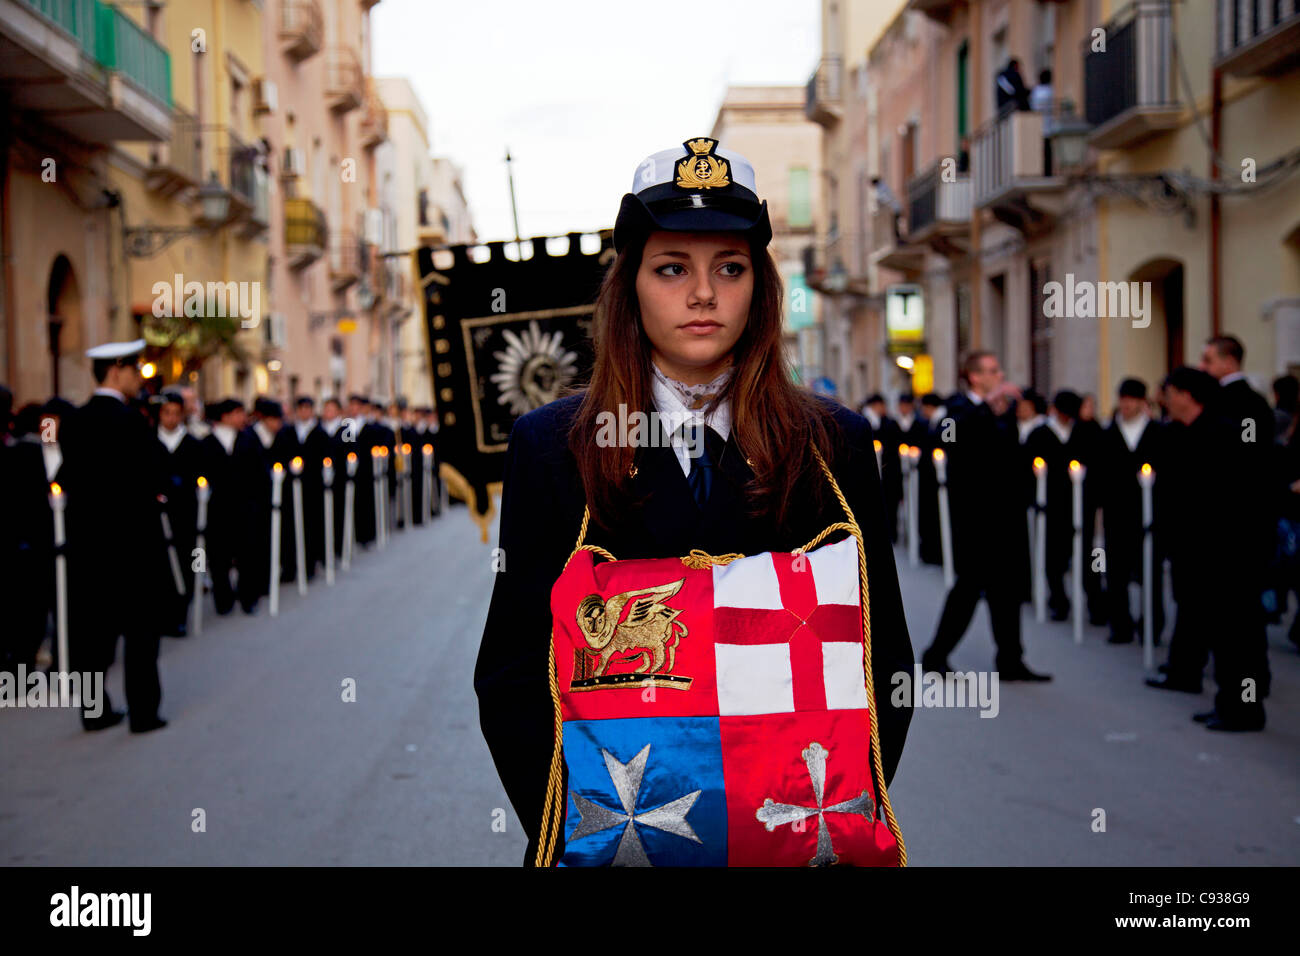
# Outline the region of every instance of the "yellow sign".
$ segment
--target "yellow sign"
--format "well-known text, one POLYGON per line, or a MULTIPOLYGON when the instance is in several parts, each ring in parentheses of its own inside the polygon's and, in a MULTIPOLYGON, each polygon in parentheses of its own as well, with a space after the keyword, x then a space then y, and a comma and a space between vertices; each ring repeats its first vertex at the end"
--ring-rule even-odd
POLYGON ((933 358, 928 354, 919 354, 913 357, 914 362, 912 372, 912 392, 918 397, 927 393, 934 391, 933 366, 933 358))

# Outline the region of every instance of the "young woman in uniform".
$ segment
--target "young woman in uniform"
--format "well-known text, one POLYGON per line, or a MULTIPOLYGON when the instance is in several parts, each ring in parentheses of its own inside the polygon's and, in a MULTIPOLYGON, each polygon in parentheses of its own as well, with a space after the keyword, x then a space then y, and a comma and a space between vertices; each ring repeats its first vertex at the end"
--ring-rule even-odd
POLYGON ((680 557, 697 548, 711 555, 793 551, 845 515, 813 451, 820 451, 862 530, 868 571, 874 688, 885 784, 894 776, 911 718, 910 705, 891 705, 891 674, 912 673, 913 659, 884 512, 870 425, 855 412, 794 385, 783 347, 782 284, 768 247, 771 235, 766 203, 758 200, 750 162, 702 137, 643 160, 621 205, 613 238, 617 254, 598 295, 594 327, 595 360, 589 386, 518 418, 511 434, 505 467, 499 542, 506 564, 496 579, 475 673, 481 725, 504 787, 530 840, 525 865, 533 865, 554 748, 554 723, 549 681, 550 596, 579 535, 621 559, 680 557), (690 428, 675 447, 659 443, 635 448, 601 439, 620 412, 657 412, 690 428))

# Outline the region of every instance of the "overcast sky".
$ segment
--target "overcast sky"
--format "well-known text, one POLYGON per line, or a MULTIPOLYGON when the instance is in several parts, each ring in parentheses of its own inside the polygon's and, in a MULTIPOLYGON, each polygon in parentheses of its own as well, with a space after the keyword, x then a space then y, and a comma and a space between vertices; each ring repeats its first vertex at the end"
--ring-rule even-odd
POLYGON ((728 84, 805 84, 819 53, 819 4, 814 0, 749 0, 720 3, 606 0, 384 0, 371 10, 373 73, 410 77, 428 115, 434 155, 449 157, 460 166, 476 229, 481 240, 514 238, 504 154, 508 145, 512 155, 520 231, 524 237, 612 227, 621 195, 629 191, 636 166, 646 155, 710 132, 728 84))

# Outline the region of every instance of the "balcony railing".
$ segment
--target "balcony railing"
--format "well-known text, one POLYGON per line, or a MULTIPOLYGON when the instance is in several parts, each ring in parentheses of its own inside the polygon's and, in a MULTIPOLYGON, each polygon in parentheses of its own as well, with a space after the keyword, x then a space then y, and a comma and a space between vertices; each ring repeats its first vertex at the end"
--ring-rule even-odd
POLYGON ((360 125, 360 132, 363 148, 373 148, 386 140, 388 133, 388 113, 382 101, 375 90, 372 82, 367 82, 364 108, 360 125))
POLYGON ((283 52, 292 59, 300 62, 319 52, 322 46, 324 34, 322 10, 318 0, 281 0, 281 14, 279 37, 283 44, 283 52))
POLYGON ((1217 30, 1216 63, 1220 69, 1238 76, 1248 76, 1276 72, 1295 67, 1300 60, 1300 0, 1217 0, 1217 30))
POLYGON ((150 165, 146 173, 145 181, 148 188, 169 196, 183 189, 199 185, 202 181, 202 132, 196 116, 176 107, 172 115, 172 134, 169 141, 152 147, 150 151, 150 165))
POLYGON ((908 241, 921 241, 941 232, 956 233, 968 228, 971 215, 972 201, 970 176, 965 173, 953 173, 952 181, 944 182, 944 164, 941 159, 910 181, 907 188, 908 200, 908 241))
POLYGON ((96 4, 96 48, 98 61, 110 71, 119 73, 131 80, 154 100, 170 108, 172 103, 171 88, 170 58, 167 52, 152 36, 115 6, 96 4))
POLYGON ((289 198, 284 200, 286 254, 291 268, 300 269, 318 260, 327 246, 328 234, 325 215, 311 200, 304 198, 289 198))
POLYGON ((840 56, 824 56, 806 85, 805 114, 807 119, 828 127, 838 123, 841 114, 840 110, 842 94, 842 62, 840 56))
POLYGON ((329 271, 331 284, 336 292, 346 288, 358 281, 365 268, 363 260, 363 247, 353 230, 344 229, 334 231, 331 235, 329 245, 329 271))
POLYGON ((950 22, 956 10, 965 5, 965 0, 910 0, 907 8, 917 11, 938 22, 946 25, 950 22))
POLYGON ((1101 148, 1116 148, 1128 145, 1159 131, 1171 128, 1177 123, 1180 113, 1173 72, 1173 25, 1170 0, 1139 0, 1127 7, 1105 26, 1105 50, 1091 50, 1091 40, 1086 48, 1084 64, 1086 119, 1094 128, 1090 142, 1101 148))
POLYGON ((23 0, 27 5, 74 37, 88 56, 96 58, 96 12, 100 4, 94 0, 23 0))
POLYGON ((344 113, 357 108, 361 105, 364 94, 363 76, 359 59, 355 51, 348 47, 332 47, 327 52, 326 88, 325 92, 329 107, 333 112, 344 113))

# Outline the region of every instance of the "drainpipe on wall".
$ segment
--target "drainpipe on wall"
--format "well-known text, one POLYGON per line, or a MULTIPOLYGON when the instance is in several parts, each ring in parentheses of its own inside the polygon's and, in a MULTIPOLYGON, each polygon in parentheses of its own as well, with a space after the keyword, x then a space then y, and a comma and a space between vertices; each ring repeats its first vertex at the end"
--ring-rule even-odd
POLYGON ((17 377, 18 368, 16 334, 16 313, 10 223, 12 212, 10 162, 10 143, 7 137, 0 145, 0 256, 3 260, 4 308, 6 375, 6 383, 15 393, 15 401, 19 400, 17 377))
MULTIPOLYGON (((1209 251, 1211 336, 1221 335, 1221 235, 1220 198, 1217 192, 1210 192, 1210 240, 1209 251)), ((1217 67, 1212 70, 1212 99, 1210 177, 1213 182, 1220 178, 1220 171, 1216 160, 1220 152, 1221 139, 1222 73, 1217 67)))

